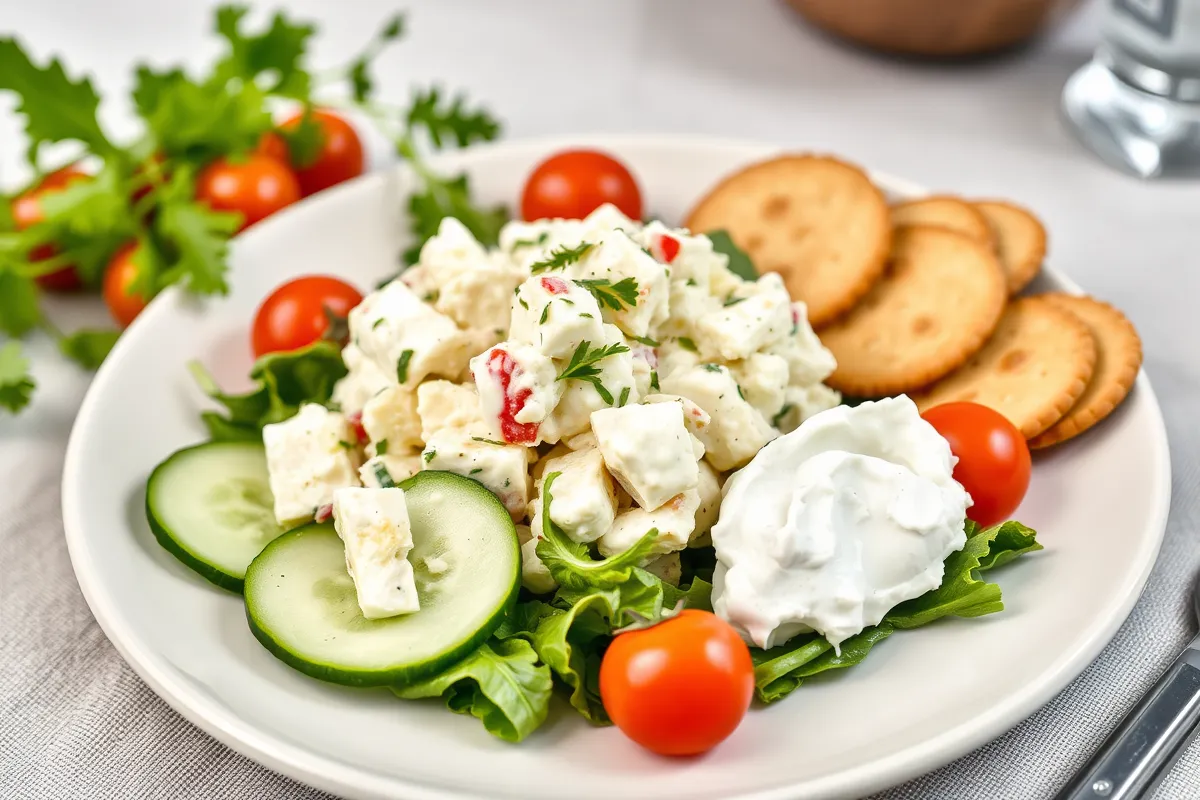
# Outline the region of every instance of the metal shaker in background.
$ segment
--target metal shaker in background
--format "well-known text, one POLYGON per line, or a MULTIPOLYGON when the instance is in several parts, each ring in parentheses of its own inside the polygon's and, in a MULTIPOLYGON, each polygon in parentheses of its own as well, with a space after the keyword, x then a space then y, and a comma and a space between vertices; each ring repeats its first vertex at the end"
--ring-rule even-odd
POLYGON ((1092 61, 1073 75, 1065 86, 1062 102, 1069 124, 1086 146, 1112 166, 1140 177, 1200 177, 1200 0, 1103 0, 1102 41, 1092 61))

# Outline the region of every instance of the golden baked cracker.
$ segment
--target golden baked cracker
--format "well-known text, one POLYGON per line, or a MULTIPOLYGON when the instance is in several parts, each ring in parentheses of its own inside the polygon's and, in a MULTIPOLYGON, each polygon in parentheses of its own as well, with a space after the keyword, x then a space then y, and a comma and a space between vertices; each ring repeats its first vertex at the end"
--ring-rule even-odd
POLYGON ((1005 279, 994 254, 983 244, 942 227, 914 226, 897 229, 889 265, 883 277, 853 310, 818 333, 822 342, 836 356, 838 367, 826 383, 843 392, 860 398, 896 394, 923 387, 955 369, 981 347, 996 326, 1006 302, 1005 279))
POLYGON ((1127 396, 1135 381, 1142 362, 1141 341, 1133 325, 1119 310, 1104 302, 1088 297, 1055 293, 1041 296, 1074 314, 1086 324, 1094 338, 1097 348, 1095 369, 1083 393, 1062 419, 1028 443, 1034 448, 1043 448, 1074 437, 1087 430, 1108 416, 1127 396))
POLYGON ((975 201, 974 206, 982 213, 992 229, 1001 264, 1006 274, 1009 294, 1014 295, 1027 285, 1039 272, 1046 252, 1047 236, 1044 226, 1031 212, 1017 205, 1004 201, 975 201))
POLYGON ((861 169, 830 157, 810 155, 786 155, 752 165, 723 179, 694 208, 684 224, 696 233, 725 228, 733 240, 750 255, 760 272, 777 272, 782 275, 793 298, 807 303, 810 324, 818 328, 850 309, 882 274, 891 242, 891 225, 884 196, 861 169))
POLYGON ((943 403, 969 401, 986 405, 1001 413, 1028 438, 1037 436, 1058 421, 1082 395, 1092 374, 1096 359, 1096 345, 1086 325, 1078 318, 1043 295, 1013 299, 988 343, 960 368, 926 390, 912 395, 921 411, 943 403))
POLYGON ((891 208, 891 220, 895 227, 907 225, 930 225, 947 228, 963 234, 979 241, 989 247, 995 247, 991 227, 982 213, 969 203, 959 198, 945 195, 939 195, 903 201, 893 204, 891 208))

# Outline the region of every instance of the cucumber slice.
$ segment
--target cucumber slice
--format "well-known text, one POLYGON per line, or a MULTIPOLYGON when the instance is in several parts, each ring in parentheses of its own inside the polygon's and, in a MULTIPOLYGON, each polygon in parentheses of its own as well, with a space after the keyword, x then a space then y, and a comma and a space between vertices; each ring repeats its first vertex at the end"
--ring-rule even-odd
POLYGON ((273 498, 269 487, 265 453, 261 444, 250 442, 211 442, 183 449, 173 454, 154 469, 147 482, 146 511, 149 525, 160 544, 186 565, 211 582, 230 591, 241 592, 246 568, 264 546, 283 532, 273 516, 273 498))
POLYGON ((520 549, 514 526, 502 503, 477 482, 448 472, 424 471, 398 484, 405 492, 414 545, 408 557, 413 566, 421 610, 413 614, 372 621, 361 616, 353 583, 346 570, 343 545, 331 523, 311 524, 292 531, 271 542, 247 569, 244 590, 248 622, 256 638, 280 660, 317 679, 353 686, 402 685, 431 676, 470 653, 491 635, 516 600, 520 584, 520 549))

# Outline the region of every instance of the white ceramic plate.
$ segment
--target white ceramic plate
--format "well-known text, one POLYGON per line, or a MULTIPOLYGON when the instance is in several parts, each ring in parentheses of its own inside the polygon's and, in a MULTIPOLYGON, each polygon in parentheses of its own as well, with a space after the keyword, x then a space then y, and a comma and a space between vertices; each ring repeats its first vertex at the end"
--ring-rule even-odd
MULTIPOLYGON (((309 784, 354 797, 541 797, 824 798, 864 794, 938 767, 999 735, 1045 703, 1094 658, 1131 610, 1158 552, 1168 507, 1170 479, 1165 430, 1153 392, 1145 377, 1115 417, 1084 437, 1037 458, 1032 488, 1017 516, 1037 529, 1047 550, 997 573, 1007 603, 1005 613, 976 620, 951 620, 887 639, 860 667, 808 684, 783 702, 751 712, 734 736, 706 758, 665 761, 642 752, 614 729, 592 729, 566 707, 556 708, 544 728, 518 747, 490 738, 474 718, 451 715, 437 702, 399 702, 384 690, 351 690, 317 682, 287 668, 259 645, 246 628, 242 600, 203 581, 158 546, 144 522, 144 481, 155 464, 176 449, 204 438, 196 412, 204 402, 185 372, 185 361, 200 357, 228 387, 244 384, 250 362, 248 326, 259 301, 277 284, 302 273, 337 273, 366 288, 395 271, 404 240, 405 175, 391 170, 352 182, 266 221, 236 241, 232 258, 232 291, 227 298, 198 302, 172 289, 157 299, 123 338, 98 374, 82 406, 69 444, 63 486, 64 523, 77 579, 99 623, 128 662, 167 703, 213 736, 257 761, 309 784)), ((445 164, 468 169, 480 199, 513 203, 532 164, 563 145, 595 144, 615 152, 639 175, 649 212, 676 221, 722 173, 773 151, 756 145, 669 138, 605 138, 507 144, 460 153, 445 164)), ((920 194, 920 187, 879 174, 879 183, 897 195, 920 194)), ((1041 287, 1075 287, 1048 270, 1041 287)))

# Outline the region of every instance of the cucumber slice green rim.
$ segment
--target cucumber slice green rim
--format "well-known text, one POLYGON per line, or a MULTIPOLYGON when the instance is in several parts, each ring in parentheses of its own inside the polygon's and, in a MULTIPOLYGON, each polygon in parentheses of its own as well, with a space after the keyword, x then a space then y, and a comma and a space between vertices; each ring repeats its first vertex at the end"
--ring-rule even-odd
POLYGON ((188 567, 215 585, 233 592, 242 592, 246 567, 265 545, 283 532, 274 518, 263 445, 253 442, 210 442, 178 450, 157 466, 148 478, 145 507, 149 526, 160 545, 188 567))
POLYGON ((413 614, 371 621, 361 616, 353 583, 345 567, 343 544, 330 523, 310 524, 286 533, 269 544, 247 568, 244 591, 248 624, 257 640, 281 661, 314 678, 350 686, 403 685, 430 677, 469 654, 491 635, 516 602, 520 586, 520 549, 514 525, 503 503, 475 481, 446 472, 424 471, 398 484, 405 492, 414 543, 408 557, 413 566, 421 609, 413 614))

